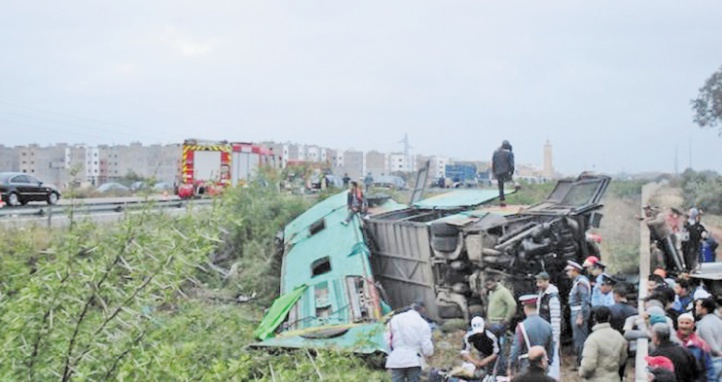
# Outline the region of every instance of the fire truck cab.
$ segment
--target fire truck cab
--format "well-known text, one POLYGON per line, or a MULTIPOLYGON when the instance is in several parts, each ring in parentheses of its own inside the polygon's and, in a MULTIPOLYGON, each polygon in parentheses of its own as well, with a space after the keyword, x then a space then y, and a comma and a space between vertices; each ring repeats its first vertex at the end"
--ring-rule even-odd
POLYGON ((212 196, 218 194, 226 187, 245 184, 258 174, 258 169, 263 166, 273 166, 275 162, 272 150, 252 143, 230 143, 226 141, 215 141, 192 139, 184 140, 181 161, 181 176, 175 187, 176 194, 182 199, 186 199, 208 195, 212 196))

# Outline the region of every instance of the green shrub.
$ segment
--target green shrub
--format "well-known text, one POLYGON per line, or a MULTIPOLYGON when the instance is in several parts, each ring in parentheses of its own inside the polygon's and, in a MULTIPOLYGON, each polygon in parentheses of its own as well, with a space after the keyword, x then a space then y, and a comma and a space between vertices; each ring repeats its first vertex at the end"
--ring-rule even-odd
POLYGON ((385 372, 369 369, 361 359, 325 350, 313 356, 305 351, 273 353, 247 350, 264 308, 278 292, 280 260, 276 251, 276 235, 279 229, 308 207, 304 198, 282 194, 272 187, 261 184, 274 184, 270 176, 267 181, 228 191, 209 208, 174 217, 150 211, 128 216, 118 225, 100 226, 87 221, 75 221, 67 228, 49 231, 39 228, 19 228, 0 232, 0 340, 4 346, 0 358, 0 380, 161 381, 249 381, 319 380, 382 381, 387 379, 385 372), (259 299, 241 305, 235 298, 236 294, 255 292, 259 299))
POLYGON ((722 189, 722 177, 714 171, 704 171, 698 172, 688 169, 683 172, 679 183, 682 188, 686 206, 694 206, 714 214, 722 214, 722 192, 719 191, 722 189))

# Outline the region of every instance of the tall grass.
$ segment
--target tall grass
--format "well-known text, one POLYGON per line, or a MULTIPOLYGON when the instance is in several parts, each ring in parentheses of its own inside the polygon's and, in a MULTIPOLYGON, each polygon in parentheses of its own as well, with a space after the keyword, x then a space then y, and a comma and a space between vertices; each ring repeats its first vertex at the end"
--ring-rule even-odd
POLYGON ((42 228, 18 228, 0 232, 0 343, 4 344, 0 357, 0 381, 99 381, 114 380, 181 381, 313 380, 320 374, 332 380, 343 377, 347 380, 383 380, 383 375, 366 369, 357 360, 332 353, 322 353, 312 360, 305 354, 292 354, 276 357, 246 350, 263 309, 279 293, 275 236, 281 227, 308 206, 304 199, 279 193, 272 187, 254 184, 242 189, 231 190, 207 210, 174 218, 151 210, 128 216, 119 224, 100 226, 88 221, 76 221, 67 228, 48 231, 42 228), (235 297, 240 294, 256 296, 257 300, 242 306, 235 297))

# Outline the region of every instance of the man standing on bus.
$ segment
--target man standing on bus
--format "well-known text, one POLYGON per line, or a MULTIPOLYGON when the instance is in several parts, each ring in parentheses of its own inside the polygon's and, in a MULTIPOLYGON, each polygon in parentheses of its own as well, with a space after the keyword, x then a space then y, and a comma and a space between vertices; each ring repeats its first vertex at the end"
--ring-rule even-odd
POLYGON ((501 145, 494 153, 492 159, 492 174, 496 179, 498 184, 500 204, 502 207, 506 206, 504 191, 504 183, 512 181, 512 176, 514 172, 514 155, 512 151, 512 147, 508 141, 504 140, 501 145))

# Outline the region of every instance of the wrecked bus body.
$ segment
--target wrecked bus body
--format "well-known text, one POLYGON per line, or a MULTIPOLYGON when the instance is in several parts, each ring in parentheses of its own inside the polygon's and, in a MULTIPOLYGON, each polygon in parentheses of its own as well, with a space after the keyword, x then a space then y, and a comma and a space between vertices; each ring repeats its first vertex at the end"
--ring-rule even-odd
POLYGON ((383 336, 383 315, 393 309, 403 308, 418 299, 424 299, 430 318, 439 322, 455 318, 468 319, 472 314, 483 312, 484 298, 481 289, 486 274, 496 273, 517 295, 535 291, 533 275, 546 270, 564 291, 563 268, 567 260, 582 262, 587 255, 599 255, 597 247, 588 237, 588 230, 600 224, 601 199, 610 181, 609 177, 583 174, 580 178, 560 181, 546 200, 527 208, 509 206, 504 208, 488 205, 499 196, 497 190, 456 190, 404 205, 385 199, 375 200, 365 218, 355 217, 348 226, 340 223, 346 216, 346 193, 340 193, 315 205, 288 225, 284 231, 284 247, 281 295, 264 319, 256 336, 263 340, 258 346, 287 347, 343 348, 366 354, 387 351, 383 336), (288 309, 280 309, 276 304, 296 290, 297 300, 284 301, 288 309))
MULTIPOLYGON (((367 354, 386 352, 383 337, 383 315, 391 309, 383 302, 375 283, 370 261, 371 254, 359 218, 354 218, 349 225, 342 224, 348 213, 346 207, 347 193, 343 192, 321 201, 303 213, 284 228, 282 242, 283 249, 281 283, 281 295, 268 311, 254 335, 263 341, 251 346, 256 347, 307 348, 339 348, 367 354)), ((386 200, 372 207, 371 211, 387 211, 405 207, 390 200, 386 200)))
POLYGON ((371 242, 373 272, 388 296, 392 307, 405 306, 420 297, 425 300, 430 316, 436 320, 455 318, 469 319, 470 315, 483 311, 483 297, 480 293, 485 274, 496 273, 517 295, 535 291, 534 275, 542 271, 548 272, 556 284, 564 284, 563 269, 568 259, 581 263, 587 256, 599 254, 595 243, 587 238, 589 228, 598 226, 602 217, 600 201, 611 179, 605 176, 584 175, 576 179, 559 181, 549 197, 542 202, 525 209, 492 207, 484 204, 490 200, 483 191, 459 190, 421 201, 406 209, 373 216, 364 223, 371 242))

